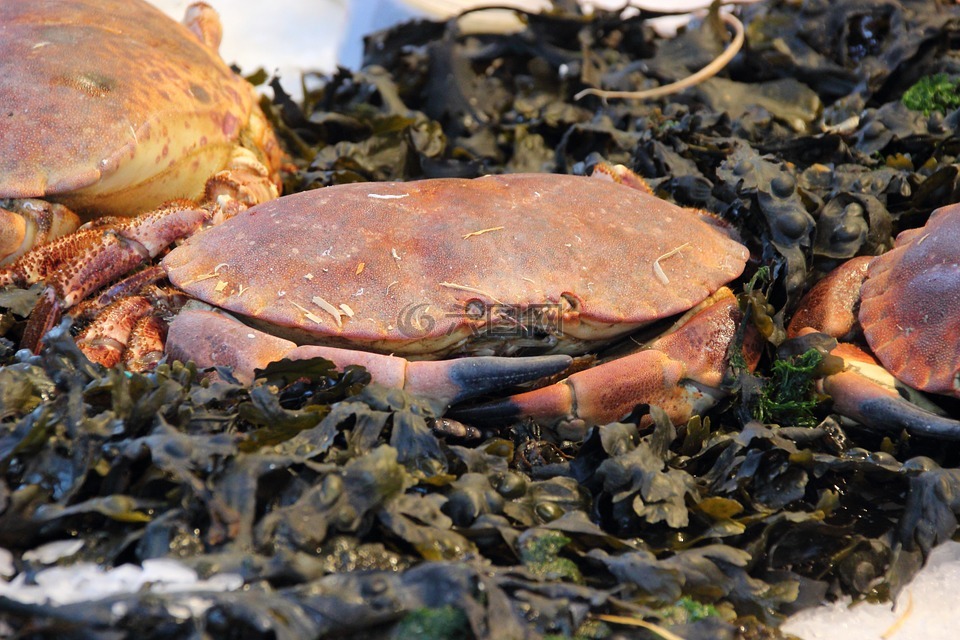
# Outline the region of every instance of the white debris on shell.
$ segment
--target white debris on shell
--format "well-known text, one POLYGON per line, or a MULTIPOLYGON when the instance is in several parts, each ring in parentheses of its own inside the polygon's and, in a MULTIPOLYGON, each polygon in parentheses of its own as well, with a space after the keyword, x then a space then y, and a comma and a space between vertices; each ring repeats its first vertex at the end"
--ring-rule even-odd
POLYGON ((309 320, 317 324, 323 324, 323 320, 318 316, 306 308, 299 304, 295 302, 291 302, 296 308, 303 312, 305 317, 309 320))
POLYGON ((342 327, 341 316, 342 315, 339 309, 319 296, 313 296, 312 302, 332 316, 335 320, 338 327, 342 327))
POLYGON ((393 199, 401 199, 409 196, 409 194, 379 194, 369 193, 368 197, 376 199, 382 199, 386 200, 393 199))
POLYGON ((463 239, 469 239, 469 238, 500 230, 504 230, 506 228, 503 226, 497 226, 467 233, 462 236, 463 239))
POLYGON ((477 294, 488 298, 497 304, 505 304, 492 295, 478 288, 447 282, 440 282, 439 286, 446 288, 454 289, 477 294))
POLYGON ((658 257, 653 263, 653 269, 655 274, 662 284, 669 284, 669 279, 663 270, 660 264, 660 261, 671 257, 674 255, 678 255, 682 249, 686 248, 691 243, 687 242, 679 246, 658 257))

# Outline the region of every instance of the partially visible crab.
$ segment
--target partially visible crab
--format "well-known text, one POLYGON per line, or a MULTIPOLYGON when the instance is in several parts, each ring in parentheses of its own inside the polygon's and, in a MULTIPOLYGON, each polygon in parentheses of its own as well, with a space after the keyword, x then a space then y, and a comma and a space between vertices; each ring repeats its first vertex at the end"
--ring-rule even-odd
POLYGON ((143 0, 47 0, 33 3, 13 2, 0 4, 0 104, 6 105, 0 135, 0 192, 2 231, 0 258, 6 261, 31 247, 27 221, 40 206, 31 199, 40 199, 65 205, 51 208, 55 221, 75 219, 69 209, 88 219, 105 215, 132 216, 178 198, 200 198, 210 177, 232 165, 263 164, 273 185, 278 185, 279 146, 257 103, 255 91, 217 56, 221 28, 216 14, 210 6, 197 2, 186 11, 185 25, 177 24, 143 0))
POLYGON ((24 285, 46 279, 51 288, 45 297, 46 321, 35 325, 28 341, 35 343, 65 307, 163 250, 169 243, 210 222, 278 195, 281 153, 275 137, 260 108, 254 90, 219 58, 220 24, 215 11, 201 2, 190 6, 182 26, 142 0, 45 0, 38 2, 7 2, 0 4, 0 232, 0 263, 75 227, 77 213, 90 220, 105 216, 143 216, 119 222, 96 220, 93 228, 81 230, 26 254, 0 273, 0 283, 24 285), (34 227, 49 228, 49 233, 34 233, 34 227))
MULTIPOLYGON (((717 384, 740 313, 730 292, 708 297, 742 272, 749 252, 706 214, 685 210, 637 189, 594 178, 557 175, 503 175, 470 180, 445 179, 405 183, 349 184, 293 195, 257 206, 187 241, 164 258, 162 265, 172 283, 192 296, 241 316, 245 322, 284 337, 266 339, 253 329, 209 312, 183 312, 171 325, 167 350, 177 358, 195 360, 202 366, 221 364, 237 367, 237 375, 249 381, 254 368, 283 357, 304 357, 318 352, 311 346, 297 347, 291 340, 425 358, 540 353, 584 353, 646 325, 703 304, 708 308, 638 360, 621 360, 582 375, 591 379, 569 404, 556 403, 539 417, 546 422, 563 421, 576 435, 588 424, 621 418, 641 403, 671 404, 674 418, 681 422, 714 398, 702 388, 717 384), (602 394, 618 403, 589 402, 602 394)), ((413 382, 414 390, 440 396, 443 404, 463 397, 463 386, 480 393, 492 385, 475 386, 478 378, 502 386, 518 379, 514 370, 527 358, 470 358, 439 362, 406 362, 398 357, 322 352, 341 364, 359 361, 375 370, 375 379, 413 382), (370 358, 390 362, 386 374, 370 358), (505 365, 508 379, 499 379, 505 365)), ((566 367, 570 358, 558 355, 535 361, 533 378, 566 367)), ((639 182, 631 173, 602 169, 594 175, 639 182)))
POLYGON ((787 331, 792 337, 819 331, 841 340, 855 339, 860 330, 882 367, 870 355, 851 344, 840 343, 832 353, 844 359, 846 369, 823 380, 824 391, 834 397, 838 411, 868 425, 956 439, 960 437, 960 422, 928 412, 904 400, 904 383, 913 389, 960 398, 960 214, 960 204, 935 210, 924 227, 901 232, 894 249, 878 257, 861 257, 850 260, 819 282, 804 298, 787 331))

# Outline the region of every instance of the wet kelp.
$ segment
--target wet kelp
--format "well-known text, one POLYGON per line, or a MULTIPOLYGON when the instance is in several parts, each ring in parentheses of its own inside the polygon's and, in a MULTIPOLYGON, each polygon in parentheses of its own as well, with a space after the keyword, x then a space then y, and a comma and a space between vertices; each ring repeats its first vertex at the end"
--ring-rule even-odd
POLYGON ((783 342, 782 327, 806 286, 849 256, 882 252, 899 229, 920 225, 932 209, 958 200, 956 110, 947 87, 959 77, 957 50, 960 9, 930 2, 772 2, 742 8, 748 43, 723 75, 669 99, 643 103, 572 99, 585 86, 630 90, 673 81, 704 65, 725 46, 726 29, 712 18, 665 41, 643 19, 603 14, 590 18, 568 11, 526 17, 527 29, 513 35, 463 35, 454 23, 416 22, 370 37, 364 71, 307 77, 304 104, 295 104, 279 91, 272 109, 297 169, 286 176, 288 192, 353 181, 477 175, 500 171, 583 172, 601 158, 635 167, 663 197, 714 212, 737 226, 755 255, 745 301, 770 343, 757 377, 734 367, 729 383, 739 394, 712 414, 675 429, 651 406, 652 429, 625 422, 594 429, 582 443, 565 442, 526 423, 488 431, 433 424, 433 411, 413 398, 368 384, 363 371, 335 372, 321 361, 271 366, 250 389, 234 383, 226 370, 213 382, 190 367, 171 363, 146 376, 95 367, 80 355, 63 329, 40 356, 19 355, 5 343, 0 378, 0 545, 13 552, 13 570, 32 581, 44 566, 30 551, 51 540, 82 539, 84 547, 61 563, 90 560, 111 565, 174 557, 203 576, 240 575, 244 589, 202 594, 161 592, 113 595, 91 604, 28 604, 0 595, 0 624, 21 637, 64 637, 121 632, 153 637, 410 637, 616 637, 625 616, 663 626, 685 638, 776 637, 779 617, 843 592, 866 598, 890 598, 911 578, 932 546, 956 534, 960 484, 957 452, 934 442, 839 423, 805 380, 824 366, 821 344, 783 342), (779 412, 792 403, 805 403, 802 413, 779 412))

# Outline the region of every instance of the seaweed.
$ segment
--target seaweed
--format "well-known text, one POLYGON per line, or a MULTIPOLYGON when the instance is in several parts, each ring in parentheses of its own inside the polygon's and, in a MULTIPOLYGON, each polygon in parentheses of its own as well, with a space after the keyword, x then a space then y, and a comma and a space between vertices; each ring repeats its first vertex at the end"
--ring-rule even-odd
POLYGON ((810 426, 817 423, 813 412, 819 401, 814 396, 814 387, 823 356, 817 349, 810 349, 802 354, 785 359, 776 359, 771 366, 771 377, 765 384, 752 413, 754 418, 760 422, 785 423, 801 426, 810 426))
POLYGON ((939 73, 922 78, 905 91, 901 99, 902 103, 908 108, 915 111, 919 111, 928 116, 933 112, 948 113, 960 107, 960 98, 957 94, 957 88, 960 83, 956 78, 952 78, 943 73, 939 73))

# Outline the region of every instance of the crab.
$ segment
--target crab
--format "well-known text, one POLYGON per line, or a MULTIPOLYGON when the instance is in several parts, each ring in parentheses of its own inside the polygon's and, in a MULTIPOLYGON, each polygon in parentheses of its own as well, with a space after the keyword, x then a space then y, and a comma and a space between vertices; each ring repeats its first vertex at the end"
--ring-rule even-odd
MULTIPOLYGON (((728 229, 706 213, 683 209, 645 192, 641 180, 626 170, 601 166, 592 177, 543 174, 489 176, 473 180, 445 179, 403 183, 348 184, 287 196, 252 208, 185 241, 163 258, 160 269, 177 289, 220 310, 184 309, 173 319, 165 347, 170 358, 195 361, 200 367, 226 365, 245 383, 269 361, 322 355, 339 364, 363 363, 378 381, 435 397, 441 409, 468 396, 567 369, 573 355, 589 352, 657 321, 687 312, 687 318, 668 336, 640 354, 575 374, 565 399, 553 397, 537 418, 576 436, 588 425, 620 419, 644 402, 664 406, 679 423, 715 400, 728 348, 740 320, 739 305, 724 285, 740 275, 750 254, 728 229)), ((93 325, 78 341, 84 348, 95 343, 116 352, 127 340, 130 325, 111 321, 93 325)))
MULTIPOLYGON (((142 0, 46 0, 42 2, 8 2, 0 4, 0 104, 5 105, 0 128, 0 262, 13 262, 0 272, 0 283, 22 286, 45 279, 49 284, 46 318, 52 319, 89 292, 162 251, 168 243, 241 209, 278 196, 281 151, 250 84, 234 73, 217 55, 221 27, 214 9, 202 3, 191 5, 181 26, 142 0), (72 231, 86 219, 90 228, 72 231)), ((34 344, 49 326, 40 324, 31 331, 34 344)))
POLYGON ((860 422, 897 433, 903 429, 916 434, 955 439, 960 438, 960 422, 936 413, 912 389, 960 398, 960 260, 957 249, 960 239, 960 205, 956 204, 935 210, 923 227, 900 232, 892 250, 878 257, 863 256, 849 260, 820 281, 806 295, 788 328, 788 336, 803 336, 818 331, 842 341, 856 340, 861 332, 875 358, 850 342, 840 342, 831 353, 843 359, 843 370, 822 380, 823 390, 834 398, 837 411, 860 422))

